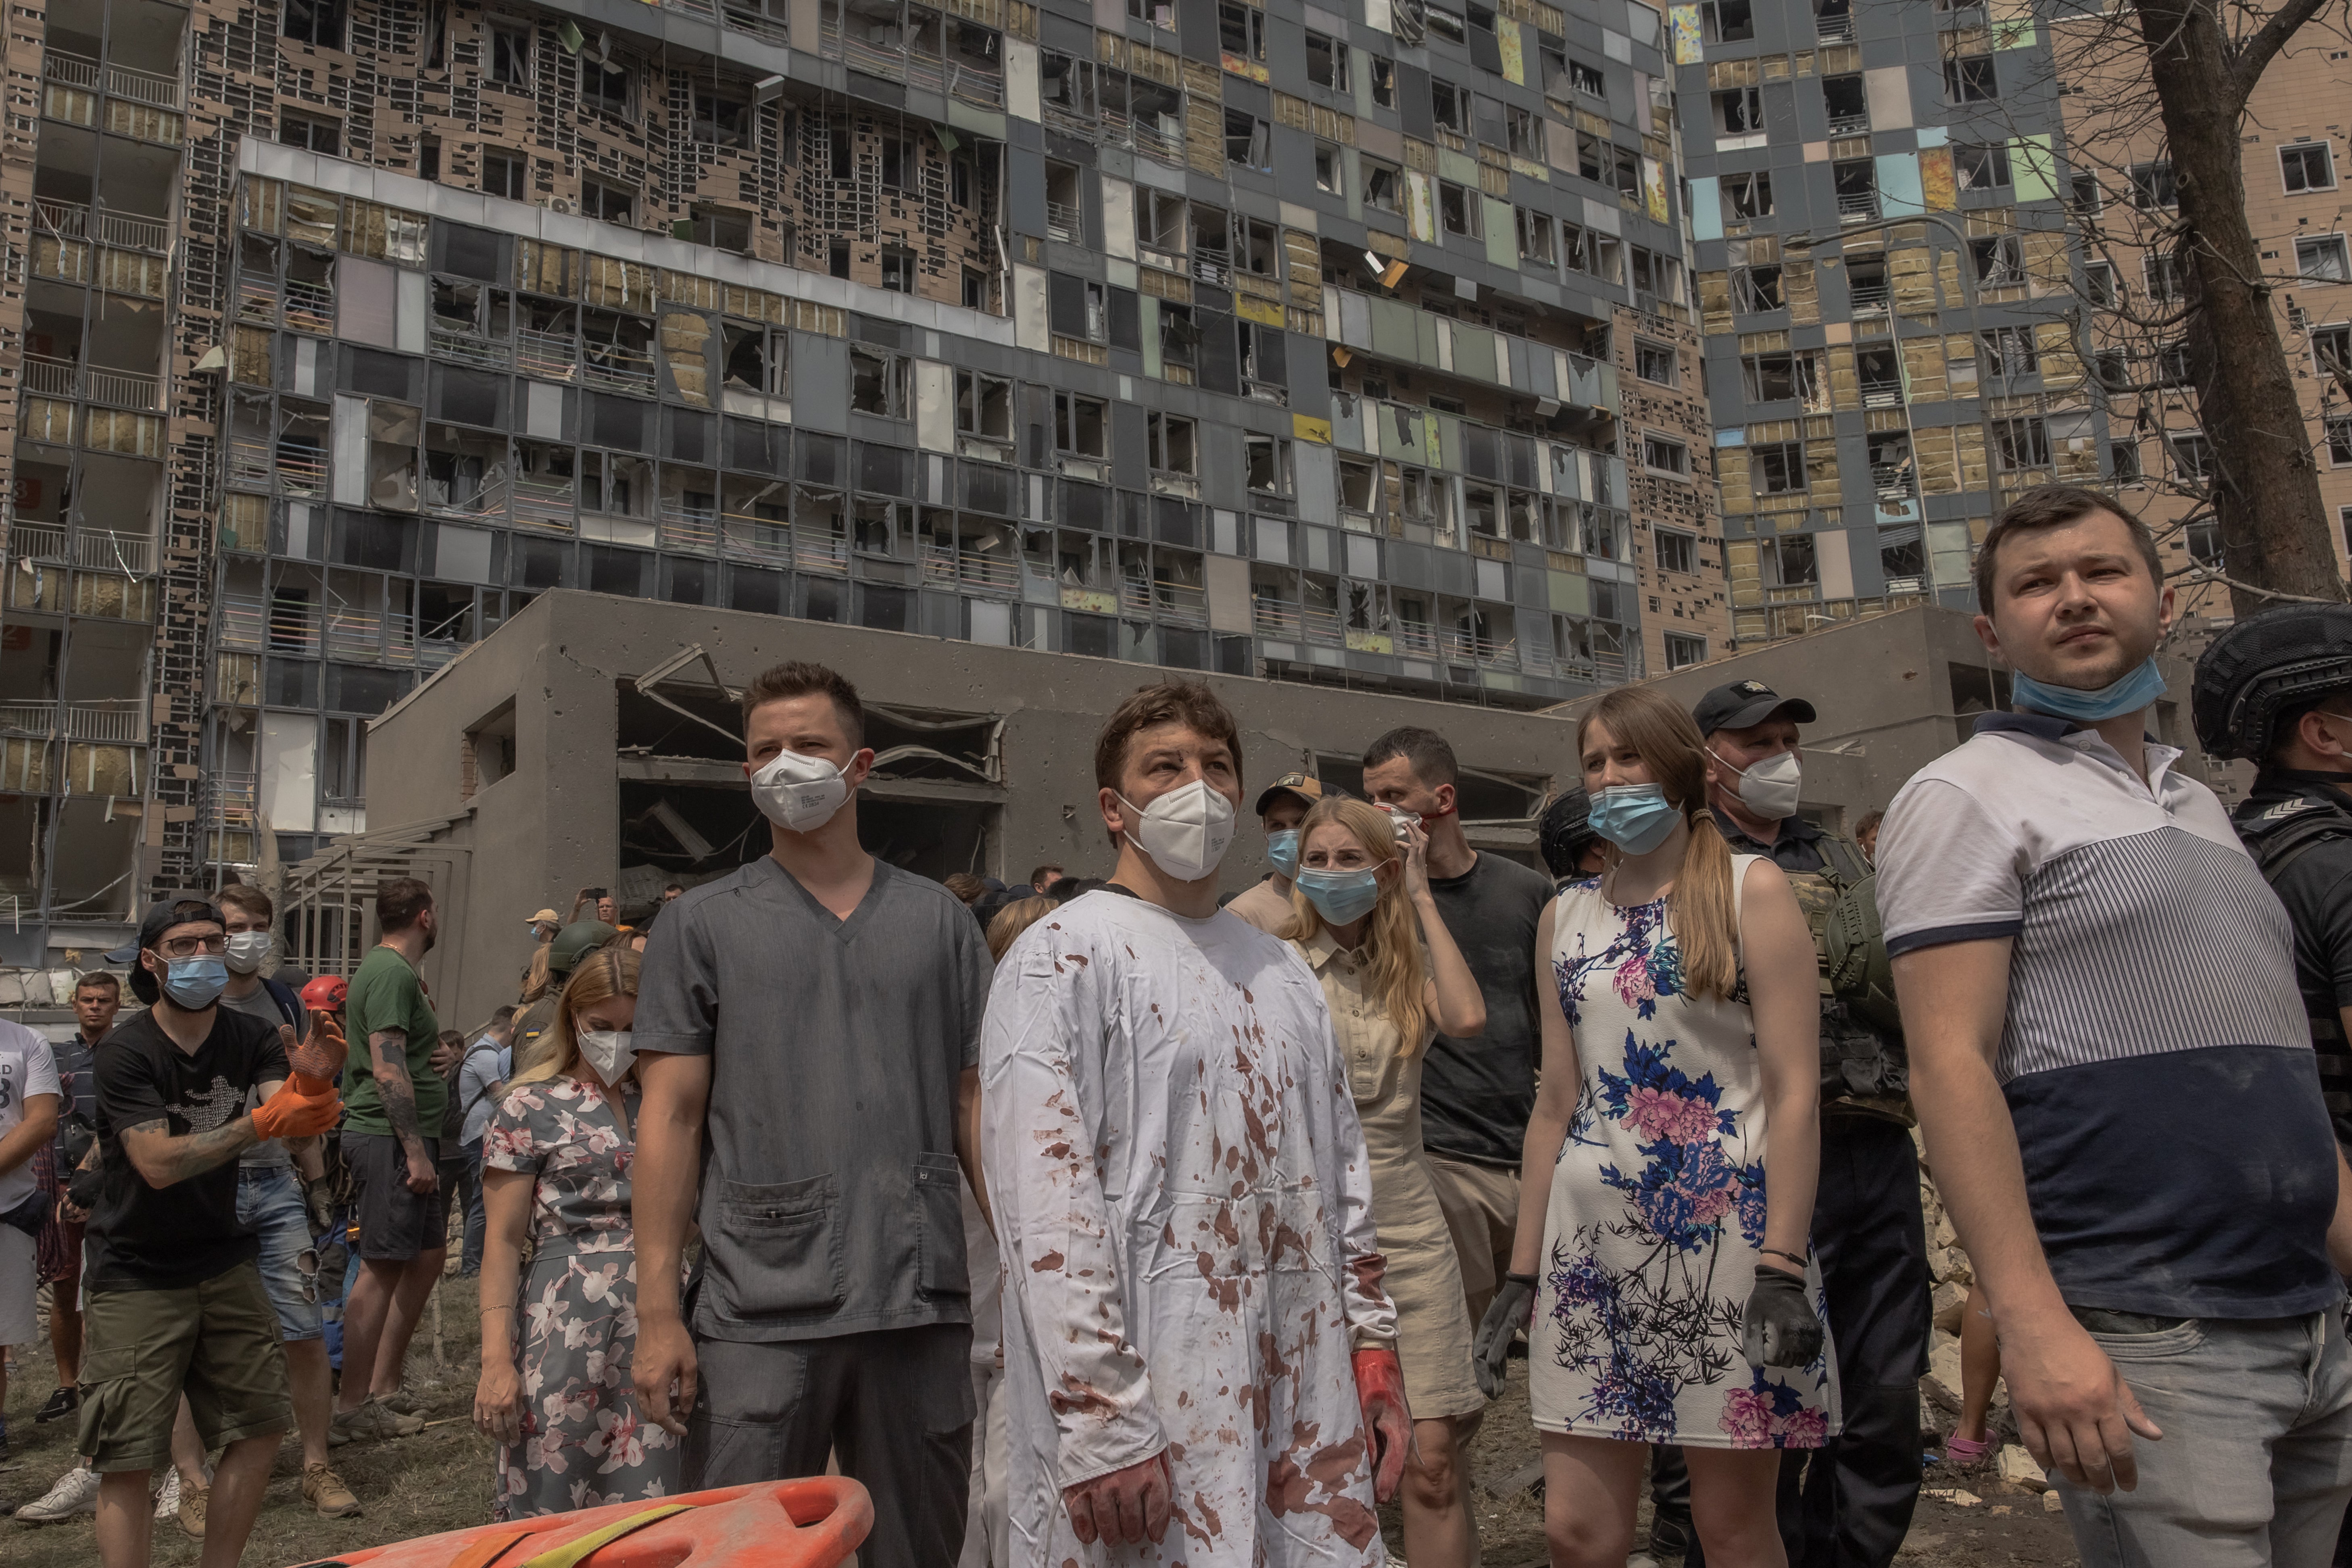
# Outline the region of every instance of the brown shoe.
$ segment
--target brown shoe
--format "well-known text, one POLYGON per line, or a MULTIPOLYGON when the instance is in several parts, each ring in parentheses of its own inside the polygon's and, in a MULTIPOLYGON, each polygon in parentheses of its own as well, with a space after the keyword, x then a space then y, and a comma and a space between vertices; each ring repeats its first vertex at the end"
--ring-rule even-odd
POLYGON ((322 1518, 358 1517, 363 1511, 357 1499, 341 1479, 324 1461, 306 1464, 301 1485, 302 1497, 322 1518))
POLYGON ((189 1487, 184 1482, 181 1490, 177 1512, 179 1526, 186 1535, 201 1541, 205 1536, 209 1487, 189 1487))

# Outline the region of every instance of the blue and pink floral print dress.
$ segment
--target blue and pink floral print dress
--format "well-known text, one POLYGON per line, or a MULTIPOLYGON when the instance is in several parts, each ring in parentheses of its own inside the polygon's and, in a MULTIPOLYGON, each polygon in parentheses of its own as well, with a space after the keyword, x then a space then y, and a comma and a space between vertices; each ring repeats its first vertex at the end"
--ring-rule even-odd
MULTIPOLYGON (((1683 990, 1681 953, 1666 923, 1666 900, 1619 908, 1591 880, 1570 885, 1555 901, 1552 977, 1572 1032, 1581 1079, 1579 1101, 1552 1173, 1530 1346, 1531 1402, 1538 1428, 1569 1435, 1721 1448, 1817 1448, 1838 1428, 1838 1400, 1832 1350, 1803 1369, 1751 1367, 1742 1352, 1742 1316, 1758 1265, 1765 1219, 1766 1110, 1744 974, 1732 1000, 1696 999, 1683 990)), ((1808 1268, 1809 1293, 1820 1310, 1818 1269, 1808 1268)), ((1755 857, 1734 858, 1735 888, 1755 857)))
MULTIPOLYGON (((678 1490, 681 1441, 640 1414, 631 1375, 636 1289, 629 1173, 635 1148, 604 1089, 592 1081, 561 1076, 510 1089, 484 1131, 484 1168, 534 1174, 530 1226, 534 1249, 522 1279, 514 1347, 523 1404, 520 1441, 499 1449, 494 1516, 499 1521, 670 1495, 678 1490)), ((634 1083, 625 1091, 634 1127, 634 1083)))

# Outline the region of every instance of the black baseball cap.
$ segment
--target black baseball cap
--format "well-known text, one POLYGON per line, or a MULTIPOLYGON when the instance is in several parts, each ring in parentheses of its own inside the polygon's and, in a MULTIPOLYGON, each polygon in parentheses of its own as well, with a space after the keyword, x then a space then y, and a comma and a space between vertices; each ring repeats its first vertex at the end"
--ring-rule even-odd
POLYGON ((225 919, 212 897, 201 892, 185 892, 160 900, 152 905, 143 918, 135 942, 105 954, 106 960, 112 964, 137 964, 141 951, 153 946, 173 926, 205 921, 226 926, 225 919))
POLYGON ((1730 683, 1709 689, 1694 707, 1693 716, 1703 737, 1719 730, 1747 728, 1774 717, 1784 717, 1802 725, 1815 722, 1817 713, 1811 703, 1800 698, 1783 698, 1765 684, 1752 679, 1730 683))

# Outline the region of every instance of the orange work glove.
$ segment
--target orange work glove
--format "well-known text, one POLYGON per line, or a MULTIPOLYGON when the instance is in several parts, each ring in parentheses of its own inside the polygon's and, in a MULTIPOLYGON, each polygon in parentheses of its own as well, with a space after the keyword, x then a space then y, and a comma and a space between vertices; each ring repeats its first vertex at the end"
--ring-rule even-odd
POLYGON ((313 1093, 304 1094, 298 1080, 289 1080, 251 1114, 259 1140, 310 1137, 332 1130, 342 1112, 342 1104, 331 1086, 313 1093))
POLYGON ((1357 1349, 1351 1357, 1368 1449, 1373 1460, 1376 1500, 1384 1504, 1392 1499, 1400 1487, 1412 1430, 1399 1354, 1391 1345, 1357 1349))
POLYGON ((302 1089, 306 1098, 331 1090, 343 1068, 347 1053, 347 1041, 339 1020, 331 1014, 313 1012, 309 1016, 310 1029, 299 1046, 288 1052, 293 1084, 302 1089))

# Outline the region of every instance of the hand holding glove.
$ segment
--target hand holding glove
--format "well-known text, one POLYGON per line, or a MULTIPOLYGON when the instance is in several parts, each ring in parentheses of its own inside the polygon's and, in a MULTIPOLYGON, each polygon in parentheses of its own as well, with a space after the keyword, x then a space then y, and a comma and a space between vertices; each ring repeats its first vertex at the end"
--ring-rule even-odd
POLYGON ((323 1176, 305 1184, 303 1189, 306 1210, 313 1237, 326 1237, 334 1227, 334 1184, 331 1178, 323 1176))
POLYGON ((1391 1500, 1401 1484, 1407 1450, 1412 1441, 1411 1418, 1402 1382, 1401 1363, 1397 1351, 1390 1344, 1357 1349, 1351 1358, 1369 1454, 1372 1457, 1376 1500, 1383 1504, 1391 1500))
POLYGON ((1743 1353, 1752 1366, 1792 1368, 1807 1365, 1821 1353, 1824 1340, 1823 1330, 1802 1278, 1769 1265, 1759 1265, 1743 1314, 1743 1353))
POLYGON ((334 1128, 342 1112, 342 1104, 331 1085, 321 1087, 312 1093, 305 1093, 299 1078, 290 1079, 251 1113, 257 1140, 304 1138, 318 1135, 334 1128))
POLYGON ((1489 1400, 1498 1396, 1506 1384, 1510 1347, 1517 1333, 1531 1324, 1537 1278, 1532 1274, 1507 1274, 1477 1329, 1473 1346, 1474 1369, 1482 1392, 1489 1400))

